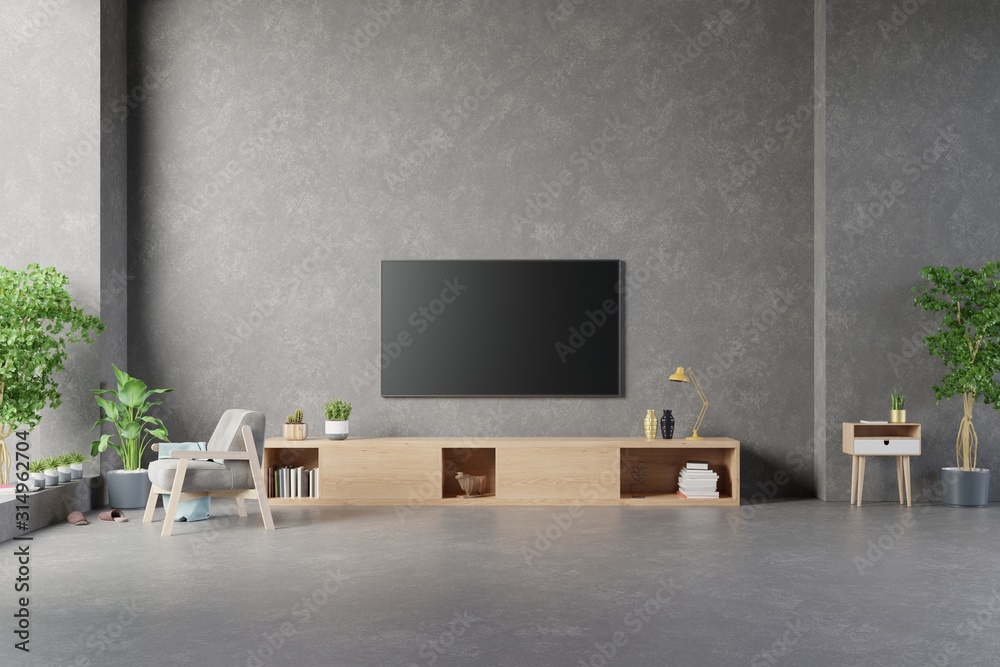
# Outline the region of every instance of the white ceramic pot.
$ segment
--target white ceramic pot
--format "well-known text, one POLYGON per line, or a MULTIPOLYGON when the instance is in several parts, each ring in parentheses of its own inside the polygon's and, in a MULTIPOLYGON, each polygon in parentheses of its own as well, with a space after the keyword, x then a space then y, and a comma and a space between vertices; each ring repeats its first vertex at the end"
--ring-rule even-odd
POLYGON ((43 472, 31 472, 29 475, 29 491, 39 491, 44 489, 46 485, 45 476, 43 472))
POLYGON ((348 428, 349 421, 333 421, 327 420, 325 423, 325 433, 328 438, 332 440, 343 440, 348 437, 349 427, 348 428))
POLYGON ((52 468, 54 469, 47 469, 44 471, 46 486, 59 486, 59 476, 58 469, 52 468))
POLYGON ((57 469, 60 484, 68 483, 71 481, 72 469, 67 465, 65 466, 59 466, 57 469))
POLYGON ((74 463, 70 465, 71 473, 71 479, 75 480, 82 479, 83 475, 83 463, 74 463))

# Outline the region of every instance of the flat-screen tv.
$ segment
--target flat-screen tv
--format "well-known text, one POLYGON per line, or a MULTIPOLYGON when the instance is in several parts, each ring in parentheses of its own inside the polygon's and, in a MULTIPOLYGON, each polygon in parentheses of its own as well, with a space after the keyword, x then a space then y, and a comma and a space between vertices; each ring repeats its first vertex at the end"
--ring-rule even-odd
POLYGON ((622 391, 623 263, 619 260, 388 260, 381 263, 381 395, 386 396, 620 396, 622 391))

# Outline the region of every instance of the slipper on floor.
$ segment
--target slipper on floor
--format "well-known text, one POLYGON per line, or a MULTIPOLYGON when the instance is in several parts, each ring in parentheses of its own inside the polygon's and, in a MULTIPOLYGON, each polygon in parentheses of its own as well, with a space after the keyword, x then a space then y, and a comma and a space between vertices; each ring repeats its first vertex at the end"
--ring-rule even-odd
POLYGON ((99 520, 103 522, 112 522, 122 523, 128 521, 123 511, 119 509, 111 509, 110 511, 99 513, 99 520))
POLYGON ((88 525, 89 523, 83 513, 79 511, 73 511, 68 515, 67 520, 70 524, 79 526, 82 525, 88 525))

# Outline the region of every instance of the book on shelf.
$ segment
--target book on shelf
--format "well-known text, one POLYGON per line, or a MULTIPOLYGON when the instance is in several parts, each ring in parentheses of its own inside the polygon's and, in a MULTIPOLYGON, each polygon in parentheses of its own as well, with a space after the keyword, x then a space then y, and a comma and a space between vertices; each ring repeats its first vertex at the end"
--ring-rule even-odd
POLYGON ((15 492, 15 486, 12 484, 2 484, 0 487, 0 497, 7 496, 13 496, 15 492))
POLYGON ((684 499, 707 498, 720 498, 717 486, 719 477, 718 473, 710 469, 707 462, 689 461, 681 471, 678 478, 678 495, 684 499))
POLYGON ((687 499, 709 499, 714 498, 716 499, 720 497, 718 492, 704 493, 697 493, 693 492, 687 493, 679 489, 678 492, 678 496, 687 499))

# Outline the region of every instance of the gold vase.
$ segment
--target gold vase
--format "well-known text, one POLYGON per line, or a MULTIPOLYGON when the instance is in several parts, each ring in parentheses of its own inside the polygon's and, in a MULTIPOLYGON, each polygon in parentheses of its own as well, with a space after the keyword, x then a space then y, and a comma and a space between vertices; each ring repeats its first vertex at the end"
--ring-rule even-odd
POLYGON ((647 410, 646 416, 644 418, 643 422, 646 439, 650 441, 656 439, 657 421, 655 410, 647 410))
POLYGON ((890 410, 889 423, 906 423, 906 410, 890 410))

